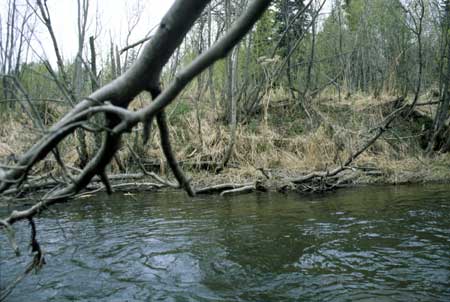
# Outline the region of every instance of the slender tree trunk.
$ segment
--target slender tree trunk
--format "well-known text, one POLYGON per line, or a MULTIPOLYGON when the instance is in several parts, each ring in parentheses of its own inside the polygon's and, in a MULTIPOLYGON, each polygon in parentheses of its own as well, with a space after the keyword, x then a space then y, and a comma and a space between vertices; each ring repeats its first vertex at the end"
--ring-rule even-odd
POLYGON ((305 88, 303 94, 303 98, 305 98, 310 88, 311 78, 312 74, 312 70, 314 62, 315 56, 316 36, 316 21, 315 17, 312 21, 312 32, 310 56, 308 64, 306 79, 305 88))
MULTIPOLYGON (((202 96, 204 84, 203 81, 203 74, 202 74, 197 77, 197 92, 194 101, 196 112, 197 127, 197 131, 199 138, 199 142, 200 148, 202 151, 203 147, 203 138, 201 122, 201 117, 199 104, 202 96)), ((203 18, 201 18, 200 21, 198 32, 197 43, 197 52, 199 56, 203 51, 204 46, 203 45, 203 31, 205 23, 203 18)))
POLYGON ((122 66, 121 61, 120 54, 117 44, 115 47, 116 69, 117 67, 117 76, 120 76, 122 73, 122 66))
MULTIPOLYGON (((210 99, 213 109, 213 111, 216 111, 217 103, 214 84, 214 65, 211 65, 208 69, 208 88, 210 95, 210 99)), ((207 37, 208 48, 210 48, 212 44, 212 7, 211 2, 208 6, 208 39, 207 37)))
POLYGON ((111 78, 114 79, 117 77, 117 73, 116 62, 114 50, 114 45, 111 39, 110 44, 110 52, 109 57, 110 55, 111 73, 111 78))
POLYGON ((95 48, 94 37, 90 35, 89 39, 90 51, 91 62, 90 60, 91 74, 92 78, 91 79, 91 85, 92 91, 94 91, 99 88, 98 75, 96 59, 96 52, 95 48))
MULTIPOLYGON (((445 123, 449 116, 450 104, 450 32, 450 3, 447 2, 445 5, 445 16, 444 25, 442 30, 446 35, 446 43, 443 44, 447 47, 446 52, 447 59, 446 62, 446 72, 443 76, 443 89, 442 98, 435 115, 433 126, 431 130, 430 140, 427 149, 428 154, 431 154, 434 149, 441 147, 442 151, 446 152, 450 150, 450 140, 448 137, 444 142, 443 146, 438 146, 438 139, 442 134, 445 123)), ((444 56, 441 60, 445 60, 444 56)))
MULTIPOLYGON (((339 35, 339 41, 338 45, 339 49, 338 55, 339 59, 338 58, 339 65, 341 70, 340 71, 341 75, 337 78, 338 83, 337 88, 338 86, 338 99, 340 103, 342 101, 341 90, 347 77, 347 69, 345 61, 343 54, 343 39, 342 18, 342 9, 340 1, 337 4, 338 8, 337 15, 338 13, 339 35)), ((349 87, 346 87, 347 90, 349 90, 349 87)))
POLYGON ((237 45, 230 56, 232 61, 231 65, 230 74, 231 79, 229 88, 231 101, 231 109, 230 107, 231 114, 230 119, 231 117, 230 124, 230 141, 225 152, 224 158, 222 162, 220 170, 226 167, 233 153, 236 139, 237 121, 237 107, 236 92, 235 94, 236 88, 236 75, 235 75, 237 68, 237 60, 239 45, 237 45))
MULTIPOLYGON (((226 59, 226 85, 225 92, 226 100, 226 104, 227 120, 229 125, 233 124, 232 123, 232 98, 233 92, 232 88, 233 74, 233 58, 231 52, 226 59)), ((226 30, 229 30, 231 23, 231 0, 225 0, 225 14, 226 30)))

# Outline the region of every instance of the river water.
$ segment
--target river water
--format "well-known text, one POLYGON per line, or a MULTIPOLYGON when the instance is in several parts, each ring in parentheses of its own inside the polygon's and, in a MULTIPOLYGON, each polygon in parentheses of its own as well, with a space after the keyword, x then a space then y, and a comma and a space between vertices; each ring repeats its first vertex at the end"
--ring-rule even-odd
MULTIPOLYGON (((56 206, 37 218, 38 238, 46 254, 47 263, 39 273, 29 276, 18 285, 6 301, 410 301, 450 301, 450 185, 434 185, 429 186, 375 187, 349 189, 326 195, 266 194, 253 194, 227 198, 208 196, 191 199, 180 193, 152 193, 127 196, 120 194, 73 201, 67 204, 56 206)), ((24 267, 30 259, 27 249, 30 228, 25 222, 15 225, 23 256, 15 257, 8 244, 4 234, 0 234, 0 285, 3 289, 24 267)), ((1 209, 3 217, 6 209, 1 209)))

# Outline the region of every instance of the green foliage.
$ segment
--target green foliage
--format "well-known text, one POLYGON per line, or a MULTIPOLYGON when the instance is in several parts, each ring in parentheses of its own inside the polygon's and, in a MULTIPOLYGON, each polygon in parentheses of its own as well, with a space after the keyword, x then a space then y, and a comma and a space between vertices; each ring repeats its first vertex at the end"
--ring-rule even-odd
POLYGON ((349 27, 352 32, 356 31, 358 29, 360 21, 363 15, 364 11, 364 0, 346 0, 345 2, 344 9, 346 12, 349 27))
POLYGON ((254 43, 252 51, 255 57, 258 58, 263 56, 267 56, 273 48, 274 39, 276 39, 276 36, 274 36, 275 14, 274 10, 267 10, 263 15, 256 25, 256 29, 253 35, 254 43))
POLYGON ((22 65, 20 76, 20 80, 23 86, 29 94, 37 98, 50 98, 57 94, 57 88, 55 83, 50 79, 50 75, 47 70, 44 64, 40 63, 30 63, 22 65))
POLYGON ((168 112, 172 113, 170 115, 170 119, 175 123, 182 122, 184 117, 185 119, 187 115, 187 114, 193 110, 193 109, 192 105, 185 101, 180 101, 176 103, 175 102, 173 109, 169 108, 168 112))

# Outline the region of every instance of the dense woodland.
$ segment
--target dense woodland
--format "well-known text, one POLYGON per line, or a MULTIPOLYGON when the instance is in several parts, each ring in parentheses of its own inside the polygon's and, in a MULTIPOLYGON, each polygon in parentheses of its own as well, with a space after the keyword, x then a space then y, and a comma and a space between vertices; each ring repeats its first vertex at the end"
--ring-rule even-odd
POLYGON ((273 181, 278 190, 319 191, 330 190, 355 181, 404 182, 448 179, 450 140, 449 125, 450 85, 450 2, 443 0, 256 0, 176 1, 161 23, 137 40, 130 39, 140 22, 143 9, 150 9, 137 0, 132 14, 128 15, 127 35, 123 40, 110 36, 106 44, 101 35, 102 21, 90 0, 77 0, 77 32, 67 32, 78 44, 75 56, 69 57, 61 51, 52 17, 59 12, 50 10, 49 1, 6 0, 0 18, 0 158, 0 191, 7 202, 16 201, 30 192, 39 191, 38 203, 26 210, 12 212, 0 225, 7 231, 15 221, 29 219, 32 230, 32 246, 35 257, 30 267, 40 267, 44 261, 37 241, 33 217, 51 204, 64 201, 86 188, 95 191, 141 188, 182 187, 190 195, 206 193, 234 193, 268 189, 267 182, 273 181), (134 181, 145 178, 144 184, 134 181))

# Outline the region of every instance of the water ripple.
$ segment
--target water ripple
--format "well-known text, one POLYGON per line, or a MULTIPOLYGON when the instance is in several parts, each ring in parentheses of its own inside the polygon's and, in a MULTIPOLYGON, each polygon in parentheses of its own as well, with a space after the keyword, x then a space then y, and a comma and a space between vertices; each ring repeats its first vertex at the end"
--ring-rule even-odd
MULTIPOLYGON (((58 207, 38 219, 39 240, 46 252, 48 263, 41 272, 25 279, 10 297, 10 301, 71 301, 75 300, 96 301, 450 301, 450 189, 447 185, 438 187, 372 188, 344 191, 332 195, 305 197, 294 195, 249 195, 227 199, 213 198, 186 199, 183 194, 142 194, 129 201, 120 195, 76 202, 58 207)), ((14 257, 4 235, 0 233, 0 287, 5 286, 30 258, 26 252, 19 258, 14 257)), ((21 251, 26 251, 30 231, 24 222, 16 226, 21 251)))

